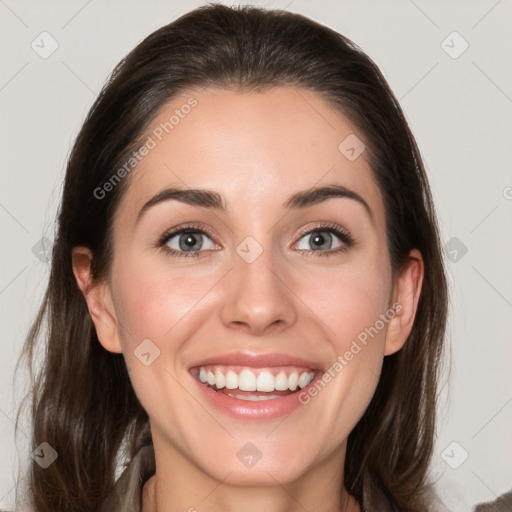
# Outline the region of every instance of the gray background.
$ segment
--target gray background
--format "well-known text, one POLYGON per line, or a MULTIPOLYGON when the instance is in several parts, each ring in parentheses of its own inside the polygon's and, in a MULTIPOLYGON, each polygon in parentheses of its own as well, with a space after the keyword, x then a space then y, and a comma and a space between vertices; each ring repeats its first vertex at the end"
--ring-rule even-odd
MULTIPOLYGON (((457 512, 469 511, 476 502, 492 500, 512 487, 512 458, 511 313, 512 305, 511 252, 512 204, 511 143, 512 120, 511 41, 512 0, 450 1, 403 0, 394 2, 277 0, 245 3, 286 9, 312 17, 353 39, 375 60, 399 98, 424 157, 440 217, 451 288, 450 342, 452 347, 451 368, 440 402, 441 420, 432 471, 439 479, 438 490, 447 507, 457 512), (466 40, 470 47, 456 59, 466 40)), ((48 278, 48 265, 34 247, 44 236, 53 239, 53 220, 60 196, 65 162, 81 123, 112 67, 148 33, 204 2, 166 1, 46 1, 0 0, 0 42, 2 65, 0 73, 1 147, 0 225, 2 240, 0 282, 0 508, 14 508, 14 477, 26 472, 29 428, 24 418, 15 443, 13 423, 17 404, 26 386, 23 371, 14 383, 14 366, 48 278), (32 41, 48 50, 51 40, 40 41, 45 30, 58 42, 58 49, 45 60, 31 48, 32 41)))

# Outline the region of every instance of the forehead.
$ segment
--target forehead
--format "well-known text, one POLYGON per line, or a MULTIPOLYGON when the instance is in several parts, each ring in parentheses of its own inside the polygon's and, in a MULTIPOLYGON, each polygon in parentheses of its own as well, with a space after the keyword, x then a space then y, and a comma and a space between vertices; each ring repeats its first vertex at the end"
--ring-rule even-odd
POLYGON ((141 139, 149 149, 129 177, 130 184, 120 205, 132 219, 141 205, 157 192, 167 187, 202 188, 218 191, 227 198, 227 203, 238 203, 239 211, 259 205, 281 204, 294 190, 302 190, 330 183, 340 184, 364 196, 377 211, 382 208, 380 196, 364 151, 356 158, 345 151, 356 144, 355 151, 360 152, 364 138, 342 113, 313 91, 289 87, 277 87, 261 92, 241 92, 224 89, 190 90, 181 94, 162 106, 141 139))

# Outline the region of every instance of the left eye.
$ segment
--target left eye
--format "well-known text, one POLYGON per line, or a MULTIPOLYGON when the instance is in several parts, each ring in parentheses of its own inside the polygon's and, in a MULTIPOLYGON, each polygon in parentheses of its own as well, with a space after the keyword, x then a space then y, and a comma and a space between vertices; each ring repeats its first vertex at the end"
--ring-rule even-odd
POLYGON ((215 248, 215 243, 205 234, 197 231, 184 232, 178 233, 170 237, 166 242, 170 249, 177 251, 189 252, 193 252, 201 250, 210 250, 215 248), (206 245, 204 242, 205 238, 207 241, 206 245))
POLYGON ((310 232, 303 236, 297 244, 297 249, 302 250, 314 250, 312 251, 335 249, 342 245, 338 236, 332 232, 327 230, 316 230, 310 232), (333 246, 333 243, 337 243, 335 239, 338 239, 338 244, 333 246), (300 246, 302 242, 306 242, 302 245, 306 246, 300 246))

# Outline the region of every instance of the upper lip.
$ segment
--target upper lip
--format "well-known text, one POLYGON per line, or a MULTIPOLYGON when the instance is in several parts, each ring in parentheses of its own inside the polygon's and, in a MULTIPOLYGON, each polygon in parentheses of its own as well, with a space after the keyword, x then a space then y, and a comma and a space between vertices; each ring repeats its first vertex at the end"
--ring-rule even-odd
POLYGON ((190 368, 209 365, 223 365, 244 366, 257 368, 279 366, 294 366, 310 368, 314 370, 322 370, 321 364, 293 356, 281 353, 266 353, 244 352, 233 352, 202 359, 190 365, 190 368))

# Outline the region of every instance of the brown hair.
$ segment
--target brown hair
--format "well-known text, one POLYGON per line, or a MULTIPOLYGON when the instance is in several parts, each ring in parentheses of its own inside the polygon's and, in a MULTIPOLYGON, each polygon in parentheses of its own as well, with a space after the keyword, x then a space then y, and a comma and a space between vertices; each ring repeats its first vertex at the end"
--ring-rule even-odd
POLYGON ((338 33, 303 16, 284 11, 245 7, 232 8, 220 5, 207 5, 194 10, 149 35, 118 64, 89 112, 70 154, 52 256, 49 282, 44 299, 23 350, 32 378, 33 449, 45 440, 59 453, 58 460, 45 470, 32 461, 28 490, 34 511, 95 511, 113 484, 117 459, 123 452, 130 458, 149 436, 148 416, 134 393, 122 354, 109 353, 100 344, 84 298, 77 285, 72 270, 71 254, 73 246, 87 246, 93 251, 93 276, 99 280, 108 274, 112 251, 112 218, 128 180, 124 179, 101 201, 94 193, 140 144, 140 138, 162 105, 188 88, 212 86, 251 91, 276 86, 296 86, 315 91, 345 115, 365 137, 368 159, 385 202, 388 246, 394 273, 406 263, 409 251, 416 247, 424 258, 425 276, 413 329, 403 349, 385 358, 379 384, 370 405, 349 436, 345 465, 345 486, 363 507, 363 497, 375 487, 383 488, 396 509, 417 512, 429 510, 425 493, 429 485, 427 472, 434 442, 436 398, 447 313, 447 289, 435 212, 421 155, 399 105, 377 66, 357 45, 338 33), (43 343, 44 359, 36 372, 38 340, 43 343))

